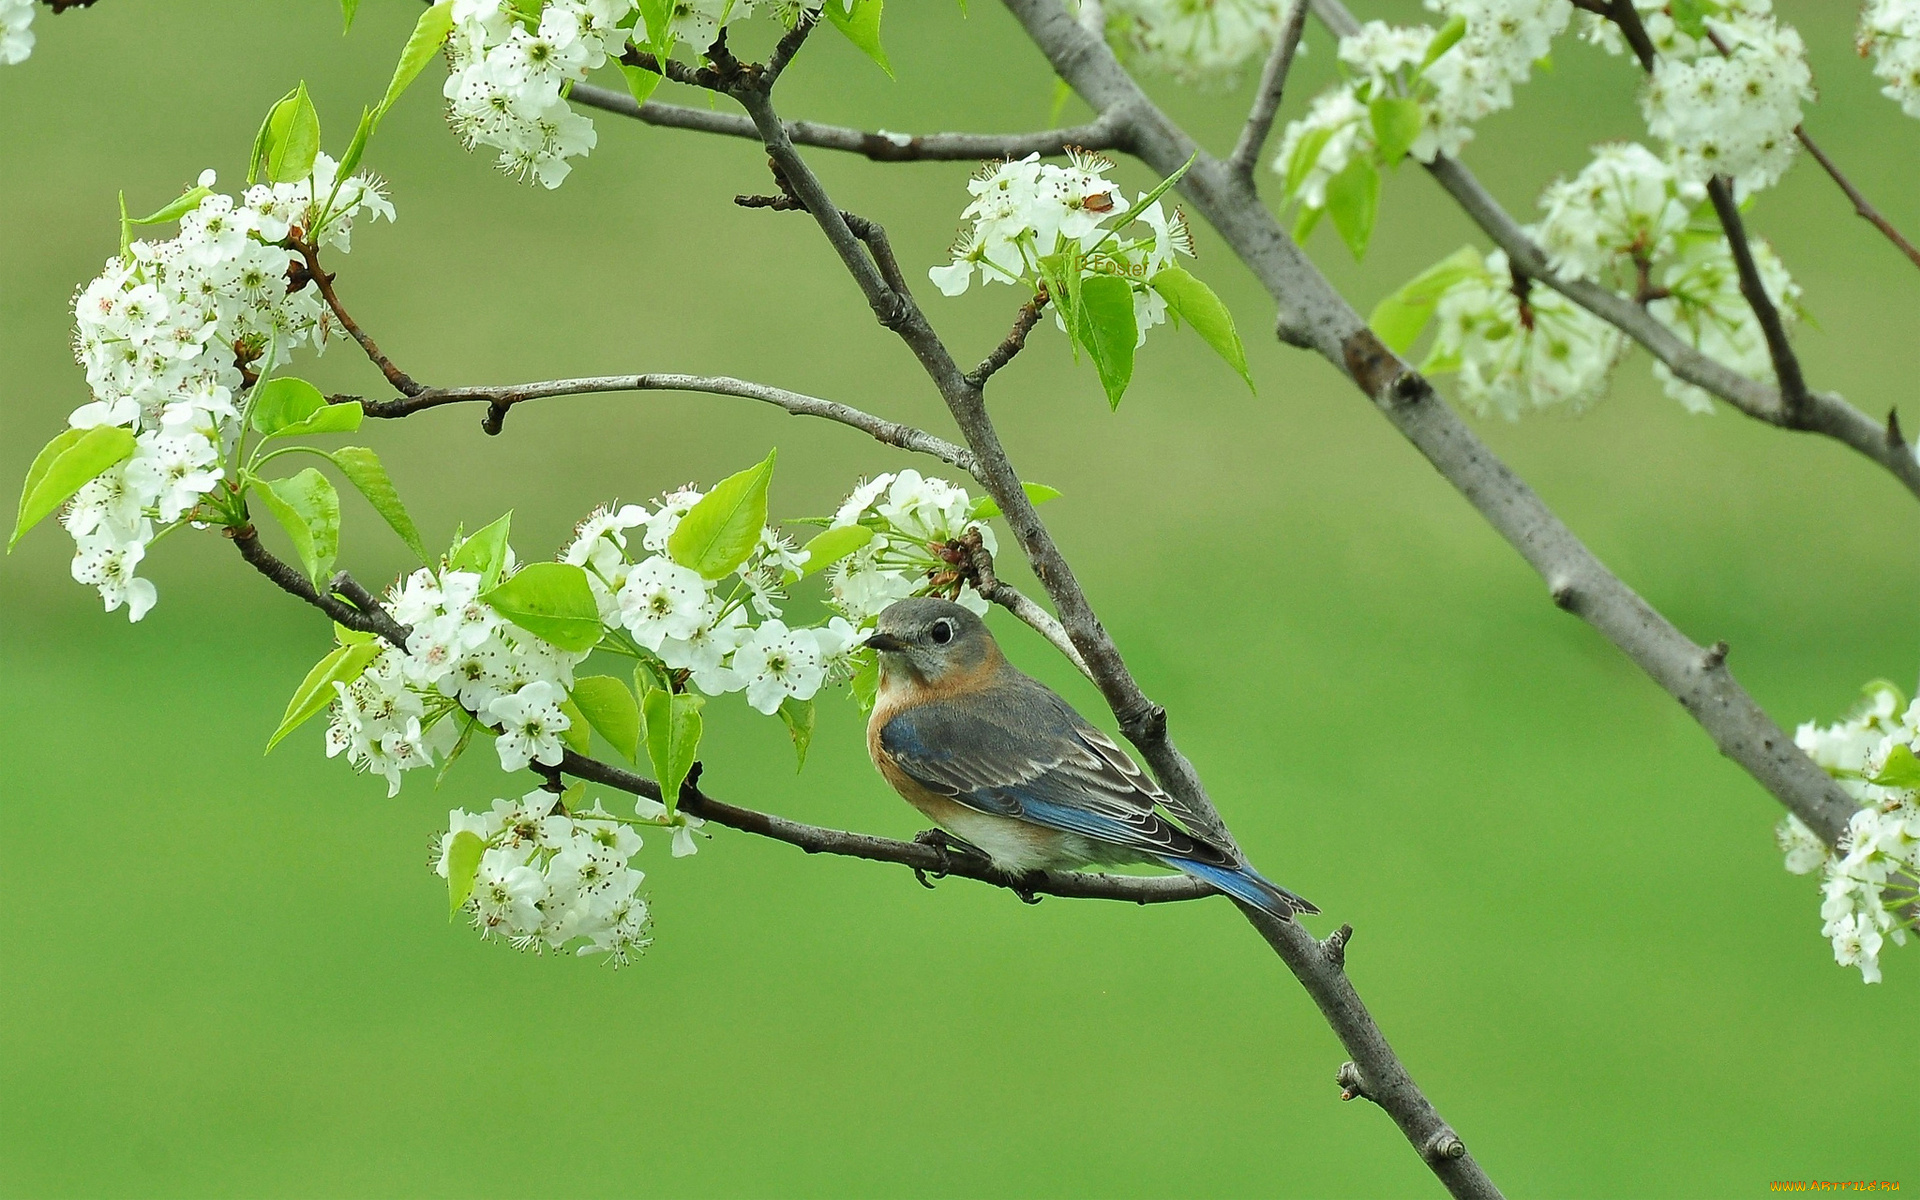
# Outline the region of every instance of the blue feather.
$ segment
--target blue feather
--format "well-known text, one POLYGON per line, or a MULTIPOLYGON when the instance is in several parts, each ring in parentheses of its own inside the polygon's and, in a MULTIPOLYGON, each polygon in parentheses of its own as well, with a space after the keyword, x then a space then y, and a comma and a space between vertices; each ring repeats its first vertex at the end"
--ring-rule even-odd
POLYGON ((1249 867, 1223 867, 1187 859, 1163 858, 1165 864, 1213 885, 1229 895, 1283 920, 1291 920, 1295 912, 1318 913, 1318 909, 1302 898, 1275 885, 1249 867))

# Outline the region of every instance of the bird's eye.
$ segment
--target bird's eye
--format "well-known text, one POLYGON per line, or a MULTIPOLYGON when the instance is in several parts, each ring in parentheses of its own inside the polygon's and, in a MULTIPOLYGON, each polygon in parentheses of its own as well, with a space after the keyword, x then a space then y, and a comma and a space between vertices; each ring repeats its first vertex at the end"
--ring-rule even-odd
POLYGON ((954 626, 951 621, 943 618, 935 622, 931 628, 930 635, 933 642, 939 645, 944 645, 950 642, 954 634, 954 626))

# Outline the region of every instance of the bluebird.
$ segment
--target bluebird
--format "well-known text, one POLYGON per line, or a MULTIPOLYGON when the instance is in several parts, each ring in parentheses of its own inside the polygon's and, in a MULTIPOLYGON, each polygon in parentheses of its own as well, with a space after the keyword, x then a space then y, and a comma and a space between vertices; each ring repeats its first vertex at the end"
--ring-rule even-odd
POLYGON ((1268 881, 1235 853, 1167 817, 1171 799, 1113 741, 1083 718, 1063 698, 1008 663, 981 618, 960 605, 938 598, 909 598, 885 608, 865 645, 879 652, 879 686, 867 733, 871 757, 888 784, 937 826, 982 852, 999 868, 1015 878, 1037 870, 1073 869, 1092 864, 1154 863, 1192 875, 1281 920, 1320 911, 1308 901, 1268 881))

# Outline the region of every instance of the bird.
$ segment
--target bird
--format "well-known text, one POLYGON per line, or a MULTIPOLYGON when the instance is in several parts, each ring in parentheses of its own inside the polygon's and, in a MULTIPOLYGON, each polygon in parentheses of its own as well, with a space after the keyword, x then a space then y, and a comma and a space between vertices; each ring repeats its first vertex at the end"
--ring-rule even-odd
POLYGON ((880 773, 898 793, 942 830, 983 853, 998 869, 1016 879, 1043 870, 1071 870, 1094 864, 1157 864, 1184 872, 1282 921, 1319 911, 1312 903, 1264 878, 1233 848, 1171 818, 1172 800, 1114 741, 1082 717, 1063 697, 1009 664, 981 617, 958 603, 935 597, 911 597, 883 609, 865 645, 878 653, 878 687, 868 727, 868 751, 880 773))

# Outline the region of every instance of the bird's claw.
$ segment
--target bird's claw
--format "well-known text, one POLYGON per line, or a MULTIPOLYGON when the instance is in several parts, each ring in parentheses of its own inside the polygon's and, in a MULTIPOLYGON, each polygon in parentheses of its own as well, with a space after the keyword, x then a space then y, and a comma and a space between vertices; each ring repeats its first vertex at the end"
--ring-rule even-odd
POLYGON ((1024 905, 1038 905, 1043 897, 1036 892, 1036 886, 1040 881, 1038 873, 1017 877, 1009 886, 1024 905))
MULTIPOLYGON (((937 853, 938 866, 933 870, 933 878, 940 879, 947 877, 952 871, 951 851, 958 846, 964 846, 940 828, 931 828, 918 833, 913 840, 916 844, 932 847, 937 853)), ((923 885, 931 889, 934 885, 927 880, 924 868, 915 868, 915 874, 923 885)))

